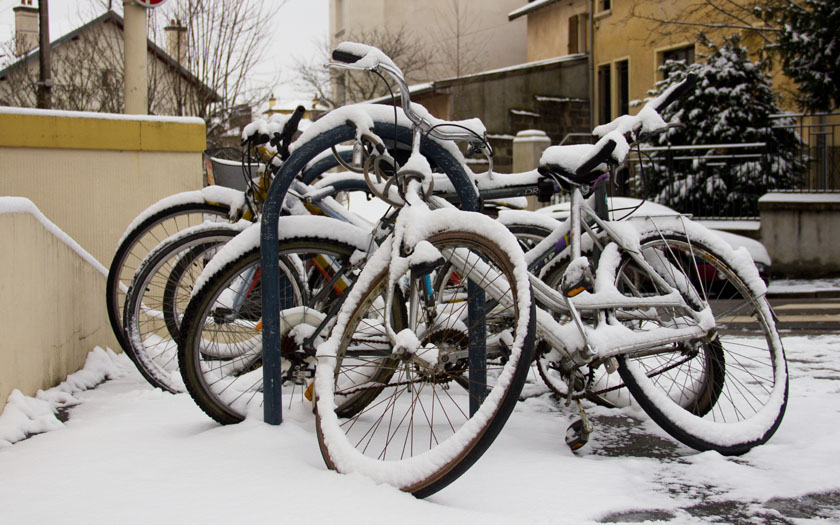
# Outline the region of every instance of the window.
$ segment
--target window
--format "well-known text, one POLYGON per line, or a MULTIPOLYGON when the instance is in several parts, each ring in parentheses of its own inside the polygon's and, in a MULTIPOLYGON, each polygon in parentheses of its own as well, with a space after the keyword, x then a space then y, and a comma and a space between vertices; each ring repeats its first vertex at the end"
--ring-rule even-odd
POLYGON ((623 115, 629 113, 629 61, 625 60, 616 62, 615 67, 616 77, 617 103, 617 107, 619 115, 623 115))
POLYGON ((611 0, 599 0, 598 3, 599 11, 607 11, 611 9, 611 0))
POLYGON ((609 64, 598 67, 597 75, 598 97, 598 121, 600 125, 610 121, 612 112, 611 97, 611 66, 609 64))
POLYGON ((570 16, 568 20, 568 54, 585 53, 587 50, 587 40, 586 42, 588 27, 587 28, 588 18, 588 13, 580 13, 575 15, 570 16))
POLYGON ((660 66, 669 60, 679 61, 680 60, 685 61, 686 64, 691 64, 695 62, 695 52, 694 45, 691 45, 683 47, 669 50, 662 52, 660 66))

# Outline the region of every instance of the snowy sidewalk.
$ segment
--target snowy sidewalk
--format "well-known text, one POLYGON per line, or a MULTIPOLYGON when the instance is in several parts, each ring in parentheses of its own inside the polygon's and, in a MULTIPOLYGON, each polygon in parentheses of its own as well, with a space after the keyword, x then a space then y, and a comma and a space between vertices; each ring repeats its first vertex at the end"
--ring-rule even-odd
POLYGON ((829 298, 840 297, 840 278, 826 279, 811 280, 797 279, 779 280, 771 281, 767 291, 770 298, 780 298, 784 297, 791 298, 829 298))
MULTIPOLYGON (((29 416, 10 422, 6 414, 43 416, 39 426, 48 431, 0 449, 0 517, 8 524, 79 523, 275 523, 290 519, 306 523, 547 523, 630 522, 655 519, 670 523, 755 522, 793 523, 806 518, 840 521, 840 479, 835 472, 840 451, 840 338, 836 336, 785 337, 790 370, 790 400, 784 422, 770 442, 739 458, 726 458, 716 453, 698 453, 672 441, 638 410, 591 408, 597 432, 578 456, 569 451, 562 440, 572 412, 549 395, 536 377, 526 388, 527 400, 520 403, 496 442, 471 470, 445 490, 423 501, 356 476, 343 476, 326 470, 318 450, 312 415, 307 410, 287 411, 285 423, 276 428, 253 420, 223 428, 206 417, 185 394, 171 396, 148 386, 125 357, 100 352, 90 361, 88 375, 76 377, 76 386, 113 376, 93 389, 72 394, 79 404, 70 409, 68 422, 49 421, 30 398, 20 398, 0 419, 0 436, 12 434, 29 416)), ((44 397, 51 403, 69 397, 55 392, 44 397)))

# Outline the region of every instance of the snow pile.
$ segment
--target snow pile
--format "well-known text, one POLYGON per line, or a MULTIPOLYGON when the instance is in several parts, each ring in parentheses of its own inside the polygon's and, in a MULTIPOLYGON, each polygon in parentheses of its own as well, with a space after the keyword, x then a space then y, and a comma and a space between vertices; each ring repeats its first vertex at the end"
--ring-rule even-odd
POLYGON ((70 375, 60 384, 46 391, 39 390, 34 398, 26 396, 16 389, 10 394, 0 418, 0 448, 6 447, 31 435, 58 429, 64 424, 55 416, 57 409, 78 404, 79 400, 75 398, 74 394, 94 387, 105 380, 121 377, 134 367, 125 354, 116 355, 110 348, 104 350, 98 346, 88 354, 84 367, 80 370, 70 375))

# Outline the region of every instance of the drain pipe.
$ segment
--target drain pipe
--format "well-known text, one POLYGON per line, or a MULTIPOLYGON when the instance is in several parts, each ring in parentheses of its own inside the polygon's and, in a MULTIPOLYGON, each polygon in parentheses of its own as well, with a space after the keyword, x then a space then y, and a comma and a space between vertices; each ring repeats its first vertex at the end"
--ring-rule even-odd
POLYGON ((589 94, 590 130, 594 129, 595 125, 595 101, 595 75, 594 52, 594 0, 589 0, 588 33, 588 45, 589 49, 588 58, 588 63, 589 69, 588 74, 589 94))

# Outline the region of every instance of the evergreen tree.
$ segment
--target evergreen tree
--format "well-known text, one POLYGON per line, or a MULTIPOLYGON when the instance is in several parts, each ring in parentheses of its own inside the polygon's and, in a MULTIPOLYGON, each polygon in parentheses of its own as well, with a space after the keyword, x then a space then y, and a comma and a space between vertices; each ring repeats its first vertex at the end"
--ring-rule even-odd
POLYGON ((840 106, 840 13, 840 2, 836 0, 796 0, 798 1, 774 2, 763 8, 758 8, 758 12, 768 24, 779 28, 778 38, 767 48, 780 56, 784 73, 798 83, 799 91, 798 102, 803 109, 814 112, 828 112, 840 106))
POLYGON ((758 152, 727 148, 691 151, 701 158, 688 161, 667 160, 676 156, 685 156, 685 150, 676 155, 659 154, 653 160, 653 171, 643 183, 648 197, 681 211, 701 216, 724 215, 757 215, 757 199, 769 190, 795 187, 806 164, 797 156, 801 141, 786 119, 771 119, 770 115, 782 113, 777 104, 777 95, 771 90, 769 77, 762 62, 751 62, 737 35, 733 35, 719 47, 701 36, 701 43, 710 50, 704 62, 688 65, 681 61, 669 61, 662 67, 667 78, 657 84, 653 94, 660 93, 671 85, 684 79, 688 73, 694 73, 698 80, 693 90, 660 112, 666 121, 684 123, 684 127, 674 128, 658 137, 659 145, 712 145, 717 144, 766 143, 759 158, 721 159, 721 155, 739 155, 758 152))

